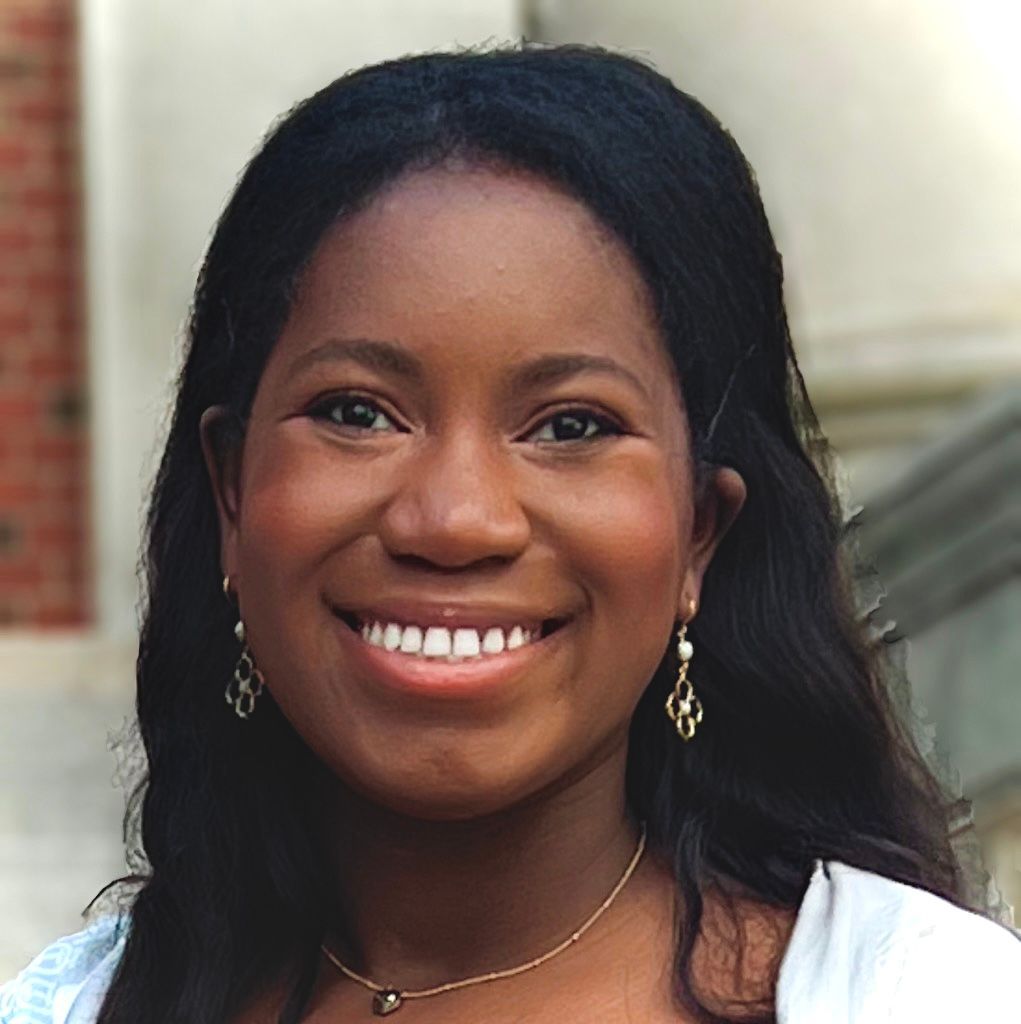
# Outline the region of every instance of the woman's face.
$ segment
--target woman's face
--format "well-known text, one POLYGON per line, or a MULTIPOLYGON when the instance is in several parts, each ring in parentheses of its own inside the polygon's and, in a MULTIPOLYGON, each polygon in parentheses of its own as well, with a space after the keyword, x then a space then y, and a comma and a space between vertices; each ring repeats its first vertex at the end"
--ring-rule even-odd
POLYGON ((437 820, 472 817, 506 808, 623 754, 634 706, 671 641, 674 619, 687 619, 716 542, 741 505, 744 486, 732 471, 719 472, 696 510, 687 425, 642 279, 625 249, 577 201, 536 178, 511 172, 448 168, 409 174, 327 235, 308 266, 291 313, 260 380, 239 462, 216 463, 205 424, 206 448, 220 503, 224 569, 235 585, 251 648, 278 705, 313 751, 348 788, 394 811, 437 820), (417 626, 433 656, 416 653, 416 630, 417 626), (368 640, 357 630, 380 623, 368 640))

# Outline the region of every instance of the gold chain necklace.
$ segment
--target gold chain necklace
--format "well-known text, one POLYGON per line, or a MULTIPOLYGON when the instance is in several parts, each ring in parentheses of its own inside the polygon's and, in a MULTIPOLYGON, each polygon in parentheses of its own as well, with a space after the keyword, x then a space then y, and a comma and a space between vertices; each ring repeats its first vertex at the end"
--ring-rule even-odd
POLYGON ((642 822, 638 845, 624 873, 609 895, 595 912, 570 936, 545 954, 518 967, 493 972, 418 991, 402 991, 393 987, 380 985, 356 973, 345 965, 323 944, 320 949, 332 963, 346 975, 374 992, 372 1008, 374 1015, 383 1016, 395 1011, 408 999, 429 996, 471 985, 516 975, 535 967, 557 955, 580 938, 595 922, 610 905, 622 889, 636 868, 645 848, 646 838, 646 823, 642 822))

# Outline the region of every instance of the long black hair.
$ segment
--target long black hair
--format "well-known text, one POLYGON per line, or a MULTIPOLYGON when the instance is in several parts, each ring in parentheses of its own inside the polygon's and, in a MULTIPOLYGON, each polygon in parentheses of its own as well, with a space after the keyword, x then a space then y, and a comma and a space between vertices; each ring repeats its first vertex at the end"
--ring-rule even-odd
POLYGON ((648 821, 650 847, 673 863, 684 913, 674 962, 677 1002, 716 1021, 692 991, 691 962, 708 886, 731 886, 770 906, 796 908, 817 858, 842 861, 956 899, 960 874, 948 841, 944 798, 890 708, 878 654, 855 613, 851 575, 841 545, 843 523, 827 454, 792 348, 782 294, 782 268, 751 170, 731 137, 705 108, 643 62, 596 48, 522 46, 478 52, 439 53, 390 61, 346 75, 299 104, 277 124, 247 167, 217 226, 197 286, 173 419, 148 510, 146 564, 147 597, 137 664, 137 719, 149 766, 129 810, 128 831, 137 816, 148 866, 134 897, 128 943, 99 1018, 101 1024, 221 1024, 237 1013, 265 978, 286 970, 293 985, 280 1024, 300 1021, 316 976, 319 943, 340 912, 331 900, 313 805, 322 769, 266 694, 250 721, 242 722, 225 706, 223 692, 237 656, 233 610, 220 589, 218 525, 199 441, 199 417, 211 405, 225 405, 240 436, 266 359, 281 330, 303 269, 326 230, 403 173, 457 159, 530 171, 569 191, 625 244, 648 286, 683 395, 700 480, 713 465, 734 467, 747 484, 747 501, 708 569, 691 635, 698 652, 697 690, 711 713, 692 744, 680 744, 662 708, 677 668, 668 650, 635 711, 630 734, 626 791, 635 815, 648 821))

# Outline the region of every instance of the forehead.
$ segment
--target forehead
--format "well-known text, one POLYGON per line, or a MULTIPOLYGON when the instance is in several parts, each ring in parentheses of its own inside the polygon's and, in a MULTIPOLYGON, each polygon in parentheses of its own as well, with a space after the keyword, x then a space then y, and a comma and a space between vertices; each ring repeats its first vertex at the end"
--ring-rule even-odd
POLYGON ((377 337, 411 346, 428 359, 510 360, 566 347, 614 356, 648 378, 650 387, 672 374, 645 282, 628 251, 581 202, 542 179, 517 171, 448 166, 406 174, 374 197, 364 209, 340 221, 325 236, 304 273, 280 347, 290 351, 334 337, 377 337))

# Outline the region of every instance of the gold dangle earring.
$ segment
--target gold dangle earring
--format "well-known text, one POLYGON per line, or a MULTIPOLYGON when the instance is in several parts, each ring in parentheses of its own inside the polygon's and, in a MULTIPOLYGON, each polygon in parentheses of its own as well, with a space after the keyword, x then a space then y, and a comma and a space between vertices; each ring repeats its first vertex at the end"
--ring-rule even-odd
MULTIPOLYGON (((703 708, 699 698, 695 695, 692 683, 687 677, 688 664, 693 654, 693 645, 686 638, 687 623, 683 623, 678 633, 677 655, 680 661, 679 674, 674 688, 668 697, 665 706, 668 717, 674 722, 678 736, 686 742, 693 737, 696 727, 703 719, 703 708)), ((694 600, 690 604, 693 616, 696 606, 694 600)))
MULTIPOLYGON (((234 629, 235 636, 242 648, 232 676, 228 683, 224 692, 226 703, 233 706, 238 718, 247 719, 253 711, 256 700, 262 692, 265 682, 262 672, 255 666, 252 654, 246 642, 246 635, 244 623, 239 617, 234 629)), ((223 591, 225 595, 230 596, 230 577, 225 575, 223 579, 223 591)))

